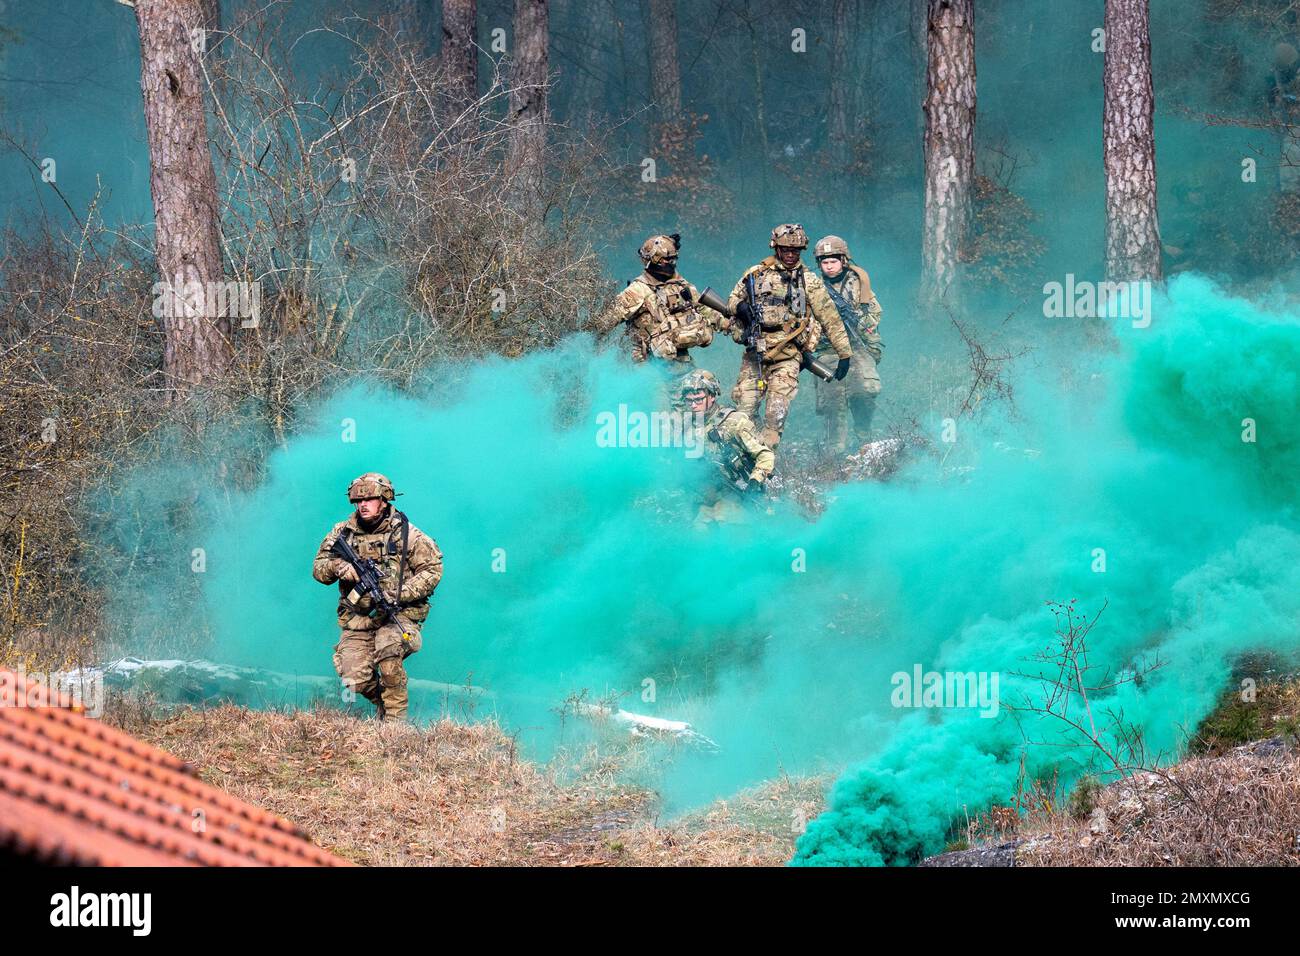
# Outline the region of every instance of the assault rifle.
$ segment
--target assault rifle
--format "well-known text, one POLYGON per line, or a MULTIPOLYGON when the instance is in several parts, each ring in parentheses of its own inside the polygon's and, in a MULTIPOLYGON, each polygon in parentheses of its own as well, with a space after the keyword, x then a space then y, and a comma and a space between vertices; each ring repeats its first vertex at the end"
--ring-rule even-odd
MULTIPOLYGON (((757 301, 754 278, 752 274, 745 278, 746 297, 749 320, 745 327, 742 337, 742 343, 746 349, 753 350, 761 362, 765 357, 766 343, 763 336, 761 307, 757 301)), ((707 287, 698 295, 698 302, 728 317, 735 318, 735 314, 711 287, 707 287)), ((831 381, 834 377, 834 370, 825 365, 810 352, 801 352, 801 366, 826 381, 831 381)))
POLYGON ((360 596, 370 598, 373 608, 371 616, 381 616, 400 625, 397 617, 401 610, 400 606, 389 599, 384 593, 380 582, 381 578, 380 569, 372 559, 362 559, 343 536, 339 534, 331 549, 331 554, 344 560, 355 570, 358 578, 354 591, 360 596))

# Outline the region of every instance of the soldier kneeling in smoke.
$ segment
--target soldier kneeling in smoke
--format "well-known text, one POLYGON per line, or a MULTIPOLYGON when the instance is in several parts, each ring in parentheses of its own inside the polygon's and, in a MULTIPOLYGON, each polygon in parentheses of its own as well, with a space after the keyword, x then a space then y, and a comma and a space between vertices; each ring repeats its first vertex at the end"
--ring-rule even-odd
POLYGON ((722 389, 715 375, 708 370, 695 370, 683 377, 678 388, 677 406, 688 416, 698 444, 721 471, 722 481, 713 485, 706 493, 696 519, 697 527, 712 523, 744 520, 741 496, 761 492, 774 469, 775 459, 773 450, 760 439, 751 418, 744 413, 717 401, 722 389))
POLYGON ((386 476, 372 472, 355 479, 348 488, 348 499, 357 506, 352 516, 332 528, 318 549, 313 568, 313 578, 326 585, 338 582, 340 594, 337 612, 341 636, 333 654, 334 665, 343 683, 375 704, 380 720, 404 721, 408 704, 407 678, 402 661, 422 647, 420 625, 429 614, 429 598, 442 577, 442 555, 434 541, 410 523, 406 515, 392 505, 396 492, 386 476), (357 565, 339 555, 341 538, 355 553, 357 565), (378 593, 365 593, 365 578, 373 574, 378 593))

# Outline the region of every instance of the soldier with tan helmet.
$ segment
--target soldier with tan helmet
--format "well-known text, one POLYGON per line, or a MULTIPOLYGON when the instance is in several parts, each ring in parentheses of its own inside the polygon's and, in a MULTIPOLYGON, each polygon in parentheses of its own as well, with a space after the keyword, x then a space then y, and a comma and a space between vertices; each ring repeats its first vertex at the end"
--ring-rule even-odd
POLYGON ((856 347, 850 373, 842 380, 816 381, 817 411, 826 423, 828 446, 839 455, 847 450, 849 412, 852 416, 856 448, 868 441, 877 398, 882 388, 877 367, 883 352, 883 343, 878 330, 882 309, 873 291, 867 272, 852 262, 847 244, 840 236, 830 235, 818 240, 813 249, 825 287, 856 347))
POLYGON ((762 441, 773 449, 779 444, 791 404, 798 393, 798 375, 804 363, 804 353, 813 352, 824 332, 839 360, 835 373, 837 381, 848 373, 853 352, 845 327, 820 278, 799 259, 809 240, 801 224, 782 224, 773 229, 769 245, 774 253, 746 271, 731 293, 728 305, 734 316, 731 336, 746 347, 738 380, 731 394, 738 410, 755 419, 759 404, 765 402, 762 441), (745 335, 749 328, 758 328, 762 335, 757 337, 745 335), (751 310, 749 285, 752 278, 754 304, 751 310))
POLYGON ((772 449, 761 440, 751 419, 745 413, 718 403, 722 388, 713 372, 700 369, 686 374, 678 384, 675 404, 693 423, 700 445, 719 470, 719 481, 708 485, 696 519, 697 527, 713 522, 743 520, 744 512, 738 497, 761 489, 774 470, 775 458, 772 449))
POLYGON ((342 633, 333 655, 334 665, 344 684, 375 704, 380 719, 404 721, 408 704, 407 677, 402 661, 422 647, 420 627, 429 614, 429 598, 442 577, 442 555, 435 542, 417 528, 392 503, 396 494, 390 480, 382 474, 371 472, 356 478, 348 488, 348 498, 356 507, 352 515, 329 531, 317 552, 312 576, 321 583, 339 585, 338 623, 342 633), (373 561, 378 570, 383 596, 398 609, 395 619, 381 612, 373 599, 357 590, 358 570, 335 554, 335 542, 341 537, 350 545, 361 561, 373 561))
POLYGON ((652 356, 674 363, 691 365, 690 349, 709 346, 715 330, 729 328, 729 320, 713 310, 699 304, 697 289, 676 271, 681 243, 680 234, 650 236, 640 247, 639 256, 645 267, 641 275, 630 281, 608 310, 595 321, 596 331, 604 335, 620 324, 626 324, 634 361, 641 362, 652 356))

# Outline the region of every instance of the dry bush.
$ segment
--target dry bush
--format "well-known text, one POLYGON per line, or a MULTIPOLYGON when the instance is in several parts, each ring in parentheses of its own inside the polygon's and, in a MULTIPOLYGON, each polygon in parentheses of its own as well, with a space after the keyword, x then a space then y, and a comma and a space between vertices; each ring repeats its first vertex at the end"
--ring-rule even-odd
POLYGON ((0 663, 40 670, 82 662, 103 627, 96 581, 86 561, 88 548, 82 507, 156 427, 162 338, 151 312, 150 277, 135 247, 106 233, 93 208, 84 224, 62 235, 45 219, 6 233, 0 258, 0 489, 0 562, 5 584, 0 636, 0 663))
POLYGON ((1030 819, 1024 827, 1028 840, 1017 850, 1016 865, 1075 866, 1259 866, 1300 865, 1300 798, 1300 754, 1271 751, 1254 754, 1249 746, 1224 757, 1190 759, 1171 768, 1167 774, 1140 774, 1100 790, 1085 820, 1061 811, 1030 819))
POLYGON ((508 91, 498 72, 483 98, 458 113, 450 108, 437 64, 384 33, 382 25, 354 19, 313 31, 352 46, 346 85, 306 95, 284 52, 293 45, 272 7, 242 21, 221 39, 222 59, 209 61, 214 89, 213 150, 222 190, 226 279, 256 283, 263 293, 257 324, 233 329, 236 359, 227 378, 191 402, 166 407, 154 387, 161 361, 160 333, 151 313, 153 266, 148 236, 119 239, 96 223, 83 234, 56 235, 47 224, 6 238, 3 283, 5 408, 31 411, 9 416, 0 432, 9 466, 0 503, 0 570, 10 582, 0 652, 35 669, 92 659, 102 631, 107 576, 162 560, 113 541, 92 540, 110 519, 182 532, 197 516, 183 505, 153 515, 111 489, 113 475, 164 456, 188 461, 193 479, 249 485, 261 478, 261 454, 290 434, 302 409, 336 383, 363 376, 401 387, 422 387, 438 362, 493 352, 514 355, 553 344, 613 291, 601 273, 590 239, 601 229, 591 212, 605 171, 600 146, 552 126, 546 178, 538 195, 521 200, 515 176, 505 166, 509 129, 503 119, 508 91), (75 626, 53 626, 55 604, 76 615, 75 626), (54 418, 60 441, 41 443, 42 421, 54 418))
POLYGON ((554 344, 609 292, 590 240, 599 230, 590 199, 602 171, 602 149, 550 124, 546 176, 536 196, 526 192, 531 178, 506 164, 510 129, 505 117, 509 90, 499 66, 483 96, 466 109, 456 106, 438 63, 379 23, 353 17, 315 29, 297 43, 331 42, 351 51, 345 84, 304 94, 308 81, 296 76, 286 54, 290 44, 272 10, 247 20, 225 40, 213 144, 226 197, 225 236, 234 273, 261 284, 269 304, 261 326, 247 335, 246 367, 272 392, 277 406, 292 407, 325 376, 365 373, 407 387, 434 361, 496 352, 511 355, 554 344))
POLYGON ((282 20, 287 4, 251 10, 212 45, 204 64, 212 88, 211 146, 221 191, 226 280, 257 283, 260 310, 233 323, 235 360, 225 378, 188 401, 167 405, 160 389, 162 341, 152 304, 156 270, 147 228, 107 231, 92 208, 63 233, 45 219, 8 233, 0 259, 0 462, 0 564, 5 596, 0 623, 0 659, 40 670, 92 658, 106 630, 105 602, 114 579, 128 570, 147 573, 171 559, 102 534, 112 523, 163 534, 183 532, 196 518, 194 481, 247 486, 260 480, 264 454, 288 436, 311 401, 347 380, 364 377, 404 389, 436 382, 438 362, 495 352, 512 355, 554 343, 611 293, 589 240, 599 231, 591 210, 604 170, 601 147, 550 126, 546 175, 535 194, 522 194, 519 171, 507 169, 506 85, 498 71, 484 96, 459 113, 451 109, 438 67, 426 53, 388 32, 385 24, 349 17, 291 37, 282 20), (184 462, 170 506, 156 511, 113 481, 138 464, 184 462), (340 84, 294 74, 291 51, 323 39, 352 51, 340 84))

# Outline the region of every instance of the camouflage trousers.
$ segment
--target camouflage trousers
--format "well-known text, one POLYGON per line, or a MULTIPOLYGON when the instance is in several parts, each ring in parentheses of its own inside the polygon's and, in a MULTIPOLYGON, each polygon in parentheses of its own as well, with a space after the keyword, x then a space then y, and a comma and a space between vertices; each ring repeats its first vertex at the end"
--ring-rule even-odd
MULTIPOLYGON (((864 349, 855 349, 848 373, 843 380, 827 382, 816 379, 816 411, 825 423, 827 444, 832 451, 841 454, 848 450, 848 417, 852 415, 856 446, 860 446, 870 439, 871 425, 877 399, 882 387, 875 359, 864 349)), ((833 364, 836 358, 832 352, 828 359, 833 364)))
POLYGON ((374 703, 382 719, 401 721, 405 719, 408 704, 407 677, 403 662, 406 657, 417 652, 423 644, 418 625, 402 619, 401 627, 391 622, 371 630, 343 629, 333 655, 334 666, 344 685, 374 703))
POLYGON ((761 424, 760 439, 773 450, 779 444, 791 404, 798 392, 798 380, 801 364, 800 357, 761 363, 754 352, 746 351, 742 359, 739 376, 731 395, 734 405, 757 424, 761 424), (759 403, 764 403, 764 413, 761 423, 756 414, 759 403))

